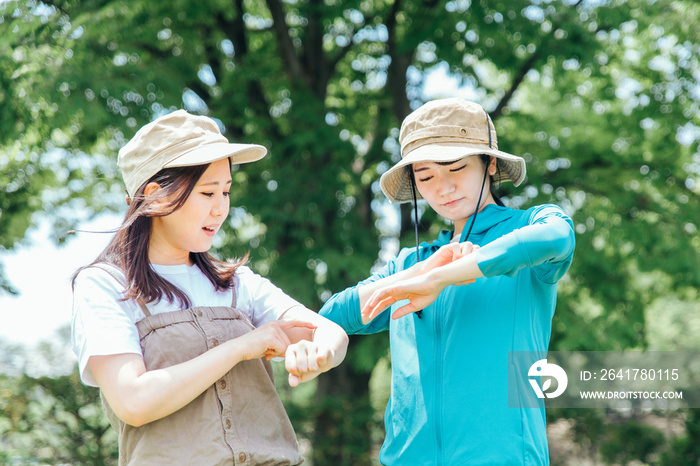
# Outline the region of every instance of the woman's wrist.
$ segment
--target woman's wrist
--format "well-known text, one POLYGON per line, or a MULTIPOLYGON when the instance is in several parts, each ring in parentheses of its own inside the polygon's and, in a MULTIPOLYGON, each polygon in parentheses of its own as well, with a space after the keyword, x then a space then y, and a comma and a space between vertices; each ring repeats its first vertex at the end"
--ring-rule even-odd
POLYGON ((324 340, 322 344, 327 350, 330 356, 330 365, 329 369, 338 365, 344 360, 349 342, 349 338, 346 332, 338 325, 330 321, 326 323, 323 329, 324 340))
POLYGON ((456 282, 451 275, 453 275, 446 269, 445 265, 441 267, 438 267, 431 270, 426 273, 426 277, 432 282, 437 289, 442 290, 448 286, 456 282))
MULTIPOLYGON (((250 354, 247 349, 251 347, 239 338, 246 336, 242 334, 240 337, 229 340, 217 348, 221 348, 220 350, 226 355, 227 361, 227 366, 229 363, 231 368, 239 363, 247 360, 256 359, 255 355, 250 354)), ((215 347, 209 350, 212 351, 217 349, 215 347)))
POLYGON ((478 266, 476 254, 472 253, 459 259, 459 260, 437 267, 427 272, 426 276, 438 287, 442 289, 450 285, 457 284, 463 284, 483 276, 478 266))
POLYGON ((415 278, 422 275, 426 272, 426 261, 422 262, 419 262, 408 268, 404 270, 405 276, 399 278, 401 279, 408 279, 415 278))

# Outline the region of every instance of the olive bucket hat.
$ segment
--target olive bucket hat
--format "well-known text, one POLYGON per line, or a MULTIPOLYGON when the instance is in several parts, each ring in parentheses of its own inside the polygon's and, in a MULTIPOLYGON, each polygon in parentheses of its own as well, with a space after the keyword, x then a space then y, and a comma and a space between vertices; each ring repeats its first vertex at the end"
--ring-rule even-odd
POLYGON ((459 98, 447 98, 428 102, 407 116, 401 126, 399 138, 402 159, 380 177, 380 185, 383 192, 392 203, 403 203, 412 200, 411 164, 421 162, 449 162, 473 155, 487 154, 497 158, 498 171, 493 177, 494 182, 511 181, 517 187, 524 179, 527 171, 524 158, 498 150, 496 132, 490 117, 481 105, 459 98))
POLYGON ((222 135, 216 122, 212 118, 190 114, 184 110, 177 110, 155 120, 141 128, 129 142, 118 153, 118 165, 122 172, 128 195, 133 198, 139 187, 164 168, 196 166, 212 163, 228 157, 234 165, 257 161, 266 155, 267 149, 261 145, 251 144, 230 143, 226 137, 222 135))

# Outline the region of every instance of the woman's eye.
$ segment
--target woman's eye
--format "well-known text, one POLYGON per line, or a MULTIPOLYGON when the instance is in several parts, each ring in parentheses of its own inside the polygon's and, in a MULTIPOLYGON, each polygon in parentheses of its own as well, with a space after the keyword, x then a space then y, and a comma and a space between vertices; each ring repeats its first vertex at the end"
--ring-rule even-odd
POLYGON ((209 192, 203 192, 202 194, 207 197, 212 197, 213 195, 213 193, 209 192))
POLYGON ((465 168, 466 167, 466 163, 465 165, 463 165, 459 167, 454 169, 450 169, 450 172, 456 172, 461 170, 465 168))
POLYGON ((225 197, 229 197, 230 196, 230 192, 225 192, 223 193, 225 197))
POLYGON ((428 176, 430 177, 420 178, 417 180, 420 182, 424 182, 428 181, 434 177, 432 176, 428 176))

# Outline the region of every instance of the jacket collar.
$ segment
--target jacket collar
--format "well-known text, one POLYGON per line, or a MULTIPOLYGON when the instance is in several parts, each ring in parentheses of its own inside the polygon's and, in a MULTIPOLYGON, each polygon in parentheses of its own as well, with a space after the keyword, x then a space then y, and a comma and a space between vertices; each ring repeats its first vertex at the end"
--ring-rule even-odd
MULTIPOLYGON (((470 239, 473 243, 478 244, 483 235, 496 225, 513 216, 513 209, 493 204, 489 204, 477 215, 475 224, 470 235, 470 239)), ((453 230, 442 230, 437 239, 429 243, 425 242, 420 244, 420 261, 424 260, 432 255, 442 246, 450 242, 453 235, 453 230)), ((466 234, 471 225, 472 217, 467 220, 465 228, 461 233, 460 242, 464 242, 466 234)), ((415 263, 415 246, 412 252, 409 253, 406 259, 408 263, 415 263)))
MULTIPOLYGON (((489 204, 478 213, 474 226, 471 231, 469 239, 473 242, 481 237, 496 225, 511 217, 513 209, 493 204, 489 204)), ((453 230, 442 230, 436 240, 425 246, 431 246, 436 245, 435 250, 451 241, 453 234, 453 230)), ((472 217, 469 217, 461 234, 460 239, 460 243, 465 241, 467 232, 471 225, 472 217)))

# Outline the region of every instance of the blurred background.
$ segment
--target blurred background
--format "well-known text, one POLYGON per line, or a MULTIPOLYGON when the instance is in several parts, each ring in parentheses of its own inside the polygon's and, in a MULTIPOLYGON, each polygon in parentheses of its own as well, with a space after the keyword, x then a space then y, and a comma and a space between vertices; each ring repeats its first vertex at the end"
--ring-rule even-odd
MULTIPOLYGON (((572 267, 560 284, 550 350, 700 350, 700 285, 700 4, 695 0, 385 0, 209 0, 119 0, 0 1, 0 464, 116 465, 116 437, 101 413, 98 390, 80 384, 69 342, 70 274, 101 252, 109 233, 68 233, 73 229, 107 232, 118 226, 127 206, 115 154, 136 130, 156 117, 180 108, 215 118, 230 141, 263 144, 271 151, 263 161, 235 169, 230 221, 218 235, 214 253, 223 259, 251 252, 251 267, 315 311, 334 293, 352 285, 413 240, 411 206, 389 205, 378 188, 378 177, 399 158, 398 127, 405 116, 427 100, 458 95, 481 103, 493 117, 502 150, 526 157, 529 177, 519 188, 503 184, 500 194, 507 205, 518 209, 545 202, 559 204, 575 221, 577 247, 572 267)), ((278 386, 310 465, 376 465, 389 384, 388 336, 353 337, 345 364, 313 382, 291 390, 279 376, 278 386)), ((633 406, 623 410, 567 409, 547 410, 551 460, 554 465, 629 464, 696 465, 700 460, 700 413, 696 410, 656 411, 633 406)), ((447 224, 419 203, 421 240, 430 240, 447 224)))

